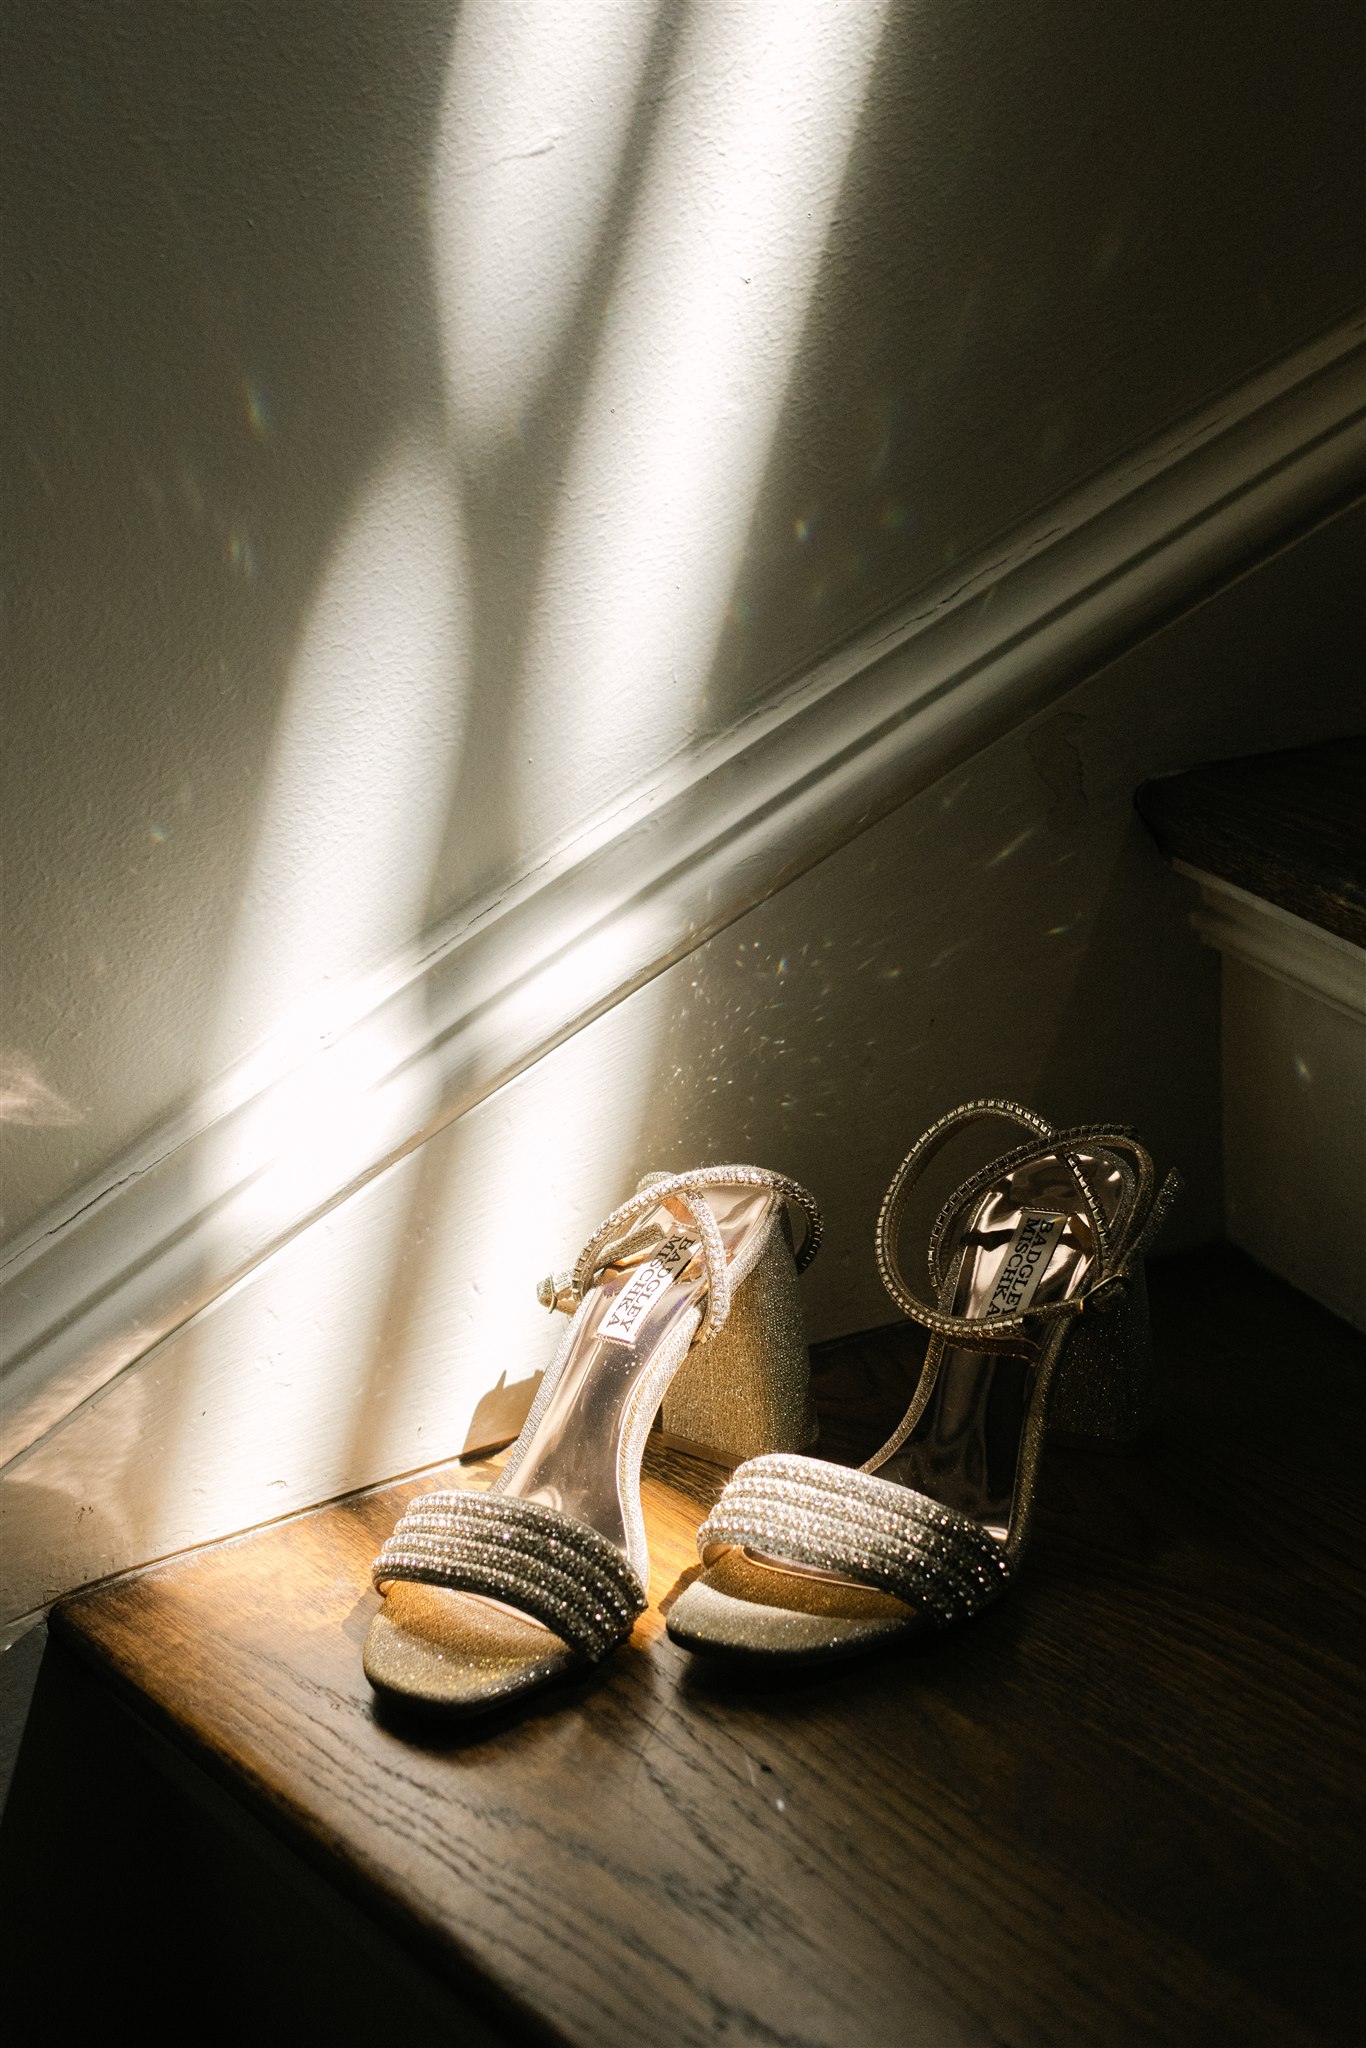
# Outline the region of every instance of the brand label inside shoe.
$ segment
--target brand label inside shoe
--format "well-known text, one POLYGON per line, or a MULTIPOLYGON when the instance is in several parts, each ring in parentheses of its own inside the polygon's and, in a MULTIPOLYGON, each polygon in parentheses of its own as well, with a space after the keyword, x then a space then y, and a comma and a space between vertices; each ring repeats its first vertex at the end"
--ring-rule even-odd
POLYGON ((650 1261, 641 1268, 617 1297, 599 1327, 599 1336, 632 1345, 650 1313, 678 1275, 688 1266, 698 1250, 698 1242, 682 1231, 666 1239, 650 1261))
POLYGON ((1067 1221, 1065 1215, 1049 1212, 1026 1212, 1017 1226, 984 1313, 987 1318, 1017 1314, 1029 1306, 1036 1292, 1067 1221))

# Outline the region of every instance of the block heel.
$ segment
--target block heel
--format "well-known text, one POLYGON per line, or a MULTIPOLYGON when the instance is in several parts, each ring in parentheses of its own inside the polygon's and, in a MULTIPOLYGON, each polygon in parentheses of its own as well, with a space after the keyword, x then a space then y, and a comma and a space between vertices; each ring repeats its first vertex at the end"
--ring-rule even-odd
POLYGON ((1110 1307, 1083 1314, 1071 1328, 1054 1377, 1048 1412, 1048 1437, 1055 1442, 1123 1450, 1143 1440, 1152 1430, 1155 1418, 1153 1353, 1145 1267, 1141 1259, 1132 1266, 1126 1285, 1110 1307))
POLYGON ((654 1441, 728 1468, 767 1451, 801 1452, 814 1443, 817 1428, 791 1233, 786 1212, 776 1213, 767 1240, 723 1328, 708 1346, 693 1349, 665 1392, 654 1441))

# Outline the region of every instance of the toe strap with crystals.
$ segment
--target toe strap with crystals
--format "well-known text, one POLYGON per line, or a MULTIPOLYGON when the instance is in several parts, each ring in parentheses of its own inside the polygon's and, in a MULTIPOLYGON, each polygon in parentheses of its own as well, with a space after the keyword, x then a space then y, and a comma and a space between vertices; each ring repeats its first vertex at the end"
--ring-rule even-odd
POLYGON ((925 1610, 944 1625, 978 1611, 1005 1590, 1009 1569, 1003 1545, 977 1522, 905 1486, 818 1459, 778 1454, 755 1458, 738 1468, 698 1533, 699 1553, 709 1564, 727 1547, 871 1586, 925 1610))
POLYGON ((495 1598, 547 1625, 583 1660, 597 1660, 626 1638, 648 1601, 637 1576, 619 1548, 586 1523, 540 1503, 479 1492, 445 1491, 419 1497, 400 1519, 372 1568, 373 1585, 382 1593, 393 1581, 411 1581, 495 1598))

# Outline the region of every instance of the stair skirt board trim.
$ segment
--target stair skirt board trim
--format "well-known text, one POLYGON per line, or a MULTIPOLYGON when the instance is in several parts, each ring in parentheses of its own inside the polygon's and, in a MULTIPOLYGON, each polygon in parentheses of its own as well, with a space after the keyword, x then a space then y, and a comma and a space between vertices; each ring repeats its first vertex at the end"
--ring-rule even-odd
POLYGON ((461 916, 353 994, 347 1017, 300 1067, 266 1073, 249 1060, 11 1249, 0 1275, 0 1404, 5 1412, 0 1465, 22 1455, 77 1408, 311 1221, 613 1005, 966 758, 1041 709, 1125 643, 1366 483, 1366 312, 1152 442, 828 658, 794 690, 680 761, 635 799, 600 818, 494 902, 461 916), (345 1076, 349 1152, 331 1143, 325 1179, 280 1151, 299 1090, 334 1089, 345 1076))
POLYGON ((1191 923, 1206 944, 1339 1011, 1358 1024, 1366 1026, 1366 949, 1204 870, 1177 859, 1172 865, 1198 885, 1201 901, 1191 912, 1191 923))

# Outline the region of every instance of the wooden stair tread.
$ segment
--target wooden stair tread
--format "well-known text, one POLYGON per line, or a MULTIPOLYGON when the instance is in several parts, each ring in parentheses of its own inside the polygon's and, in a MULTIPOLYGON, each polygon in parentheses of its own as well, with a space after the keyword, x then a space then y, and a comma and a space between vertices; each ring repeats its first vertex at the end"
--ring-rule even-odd
POLYGON ((1353 736, 1305 748, 1211 763, 1145 783, 1138 792, 1138 809, 1166 855, 1231 883, 1355 944, 1366 945, 1366 737, 1353 736))
MULTIPOLYGON (((859 2048, 896 2043, 1332 2042, 1351 2034, 1362 1782, 1359 1637, 1350 1559, 1366 1376, 1363 1340, 1232 1252, 1166 1261, 1154 1271, 1154 1309, 1169 1384, 1162 1438, 1133 1458, 1055 1450, 1046 1462, 1038 1529, 1020 1588, 957 1636, 858 1668, 755 1684, 708 1675, 666 1640, 658 1608, 693 1564, 693 1527, 716 1476, 685 1460, 653 1458, 646 1489, 656 1603, 607 1670, 496 1723, 439 1738, 390 1726, 377 1716, 358 1659, 372 1611, 367 1566, 402 1503, 432 1475, 332 1506, 68 1603, 54 1632, 353 1898, 362 1898, 436 1974, 508 2031, 577 2044, 780 2042, 859 2048)), ((903 1392, 915 1339, 903 1328, 822 1348, 820 1376, 850 1428, 874 1435, 903 1392)))

